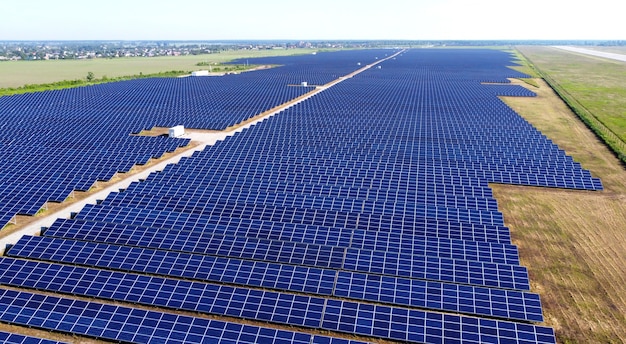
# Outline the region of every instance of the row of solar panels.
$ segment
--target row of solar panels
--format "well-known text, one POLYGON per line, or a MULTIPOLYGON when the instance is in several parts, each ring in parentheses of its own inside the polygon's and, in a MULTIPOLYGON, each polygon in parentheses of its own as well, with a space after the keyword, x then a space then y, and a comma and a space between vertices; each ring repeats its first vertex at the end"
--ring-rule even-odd
MULTIPOLYGON (((359 211, 373 213, 379 212, 384 213, 391 211, 396 207, 403 207, 409 210, 416 210, 426 204, 430 204, 438 207, 457 208, 491 211, 497 211, 497 205, 493 199, 470 197, 464 195, 427 193, 415 193, 410 196, 406 194, 401 198, 390 193, 381 194, 377 198, 375 193, 370 197, 349 197, 346 192, 342 195, 323 196, 319 195, 306 195, 270 190, 241 191, 238 187, 228 185, 224 190, 208 190, 204 192, 199 192, 193 189, 181 190, 165 185, 155 185, 150 192, 168 198, 168 202, 176 202, 180 205, 198 207, 203 205, 198 203, 209 202, 213 199, 218 198, 223 200, 236 199, 249 203, 259 202, 280 204, 292 207, 317 208, 344 211, 359 211)), ((128 189, 137 192, 134 184, 128 189)), ((146 188, 142 188, 142 193, 147 193, 146 188)))
MULTIPOLYGON (((326 344, 358 344, 362 342, 301 333, 292 331, 260 327, 198 317, 193 317, 157 311, 152 311, 91 301, 83 301, 65 297, 60 297, 0 288, 0 302, 3 306, 0 310, 0 321, 26 326, 99 338, 106 340, 136 343, 198 343, 214 341, 222 343, 292 343, 309 344, 313 343, 326 344)), ((37 342, 34 337, 24 339, 25 343, 37 342)), ((41 341, 46 344, 55 342, 41 341)))
MULTIPOLYGON (((142 235, 132 232, 146 229, 131 226, 127 230, 97 237, 92 234, 84 236, 95 241, 118 245, 129 245, 153 249, 166 249, 175 251, 247 259, 256 259, 272 262, 283 262, 289 264, 297 264, 323 268, 341 268, 353 271, 383 273, 393 276, 410 276, 441 281, 459 281, 470 284, 528 290, 528 276, 525 268, 514 265, 515 258, 503 263, 498 262, 502 254, 495 245, 493 252, 489 252, 491 245, 482 247, 482 254, 474 254, 460 250, 455 256, 441 249, 420 250, 419 245, 406 251, 402 247, 377 250, 342 245, 337 246, 247 237, 237 237, 233 235, 202 235, 190 232, 173 235, 167 238, 175 242, 165 241, 163 230, 150 229, 156 232, 151 235, 142 235), (445 264, 449 267, 447 271, 429 270, 427 265, 445 264), (366 266, 373 256, 379 263, 377 267, 366 266), (245 251, 238 251, 242 247, 246 247, 245 251)), ((59 236, 59 230, 54 230, 50 235, 59 236)), ((98 225, 94 231, 107 227, 98 225)))
MULTIPOLYGON (((373 221, 344 221, 343 226, 337 226, 291 222, 284 222, 299 228, 311 228, 315 231, 322 230, 337 231, 341 229, 352 231, 370 231, 397 234, 418 235, 422 232, 426 235, 434 235, 447 238, 472 238, 477 241, 511 243, 508 228, 498 225, 481 224, 461 221, 451 221, 446 219, 419 217, 414 217, 410 222, 400 221, 393 221, 389 218, 380 218, 381 222, 374 225, 373 221)), ((212 227, 214 222, 219 222, 220 216, 203 215, 170 211, 164 211, 126 207, 99 207, 92 205, 87 205, 76 217, 77 219, 119 223, 150 227, 180 229, 190 229, 197 228, 201 230, 205 230, 212 227)), ((273 221, 268 219, 254 219, 239 217, 233 217, 238 220, 233 223, 268 223, 264 226, 271 226, 282 233, 284 227, 280 221, 273 221), (274 222, 279 222, 279 225, 273 225, 274 222)), ((234 218, 225 216, 225 218, 234 218)))
MULTIPOLYGON (((431 235, 397 231, 383 232, 334 228, 286 223, 274 223, 266 221, 236 219, 216 217, 197 226, 173 226, 168 223, 166 227, 149 227, 126 224, 83 220, 58 220, 45 231, 46 236, 103 242, 112 242, 126 245, 150 247, 149 242, 159 242, 158 247, 163 247, 163 242, 171 242, 173 246, 168 249, 193 252, 195 246, 208 245, 213 238, 233 237, 237 240, 252 239, 285 241, 289 242, 391 252, 412 252, 417 255, 437 256, 447 258, 519 265, 517 248, 513 245, 494 242, 480 241, 474 237, 470 240, 451 239, 441 235, 431 235)), ((444 223, 433 223, 434 227, 444 227, 444 223)))
MULTIPOLYGON (((401 175, 403 179, 417 180, 426 179, 434 175, 440 178, 463 178, 467 180, 487 180, 491 182, 497 182, 513 184, 528 184, 535 185, 554 186, 578 188, 575 184, 579 182, 588 184, 590 190, 596 188, 601 189, 601 184, 598 179, 593 179, 589 172, 574 168, 568 169, 537 169, 511 168, 503 167, 499 172, 500 166, 486 167, 478 169, 458 167, 440 167, 424 164, 416 166, 406 166, 401 164, 392 172, 380 172, 390 170, 385 167, 378 169, 373 166, 367 169, 357 168, 351 168, 347 166, 334 166, 330 164, 318 166, 311 164, 302 165, 292 164, 286 165, 279 163, 265 162, 259 163, 252 160, 245 162, 232 163, 227 171, 222 170, 219 165, 207 167, 215 170, 219 174, 228 173, 235 175, 261 173, 278 178, 283 175, 292 174, 311 176, 321 178, 327 176, 336 176, 343 179, 376 180, 387 178, 392 174, 401 175), (554 185, 561 183, 566 185, 554 185)), ((193 167, 187 169, 187 173, 193 173, 193 167)), ((476 185, 469 182, 462 185, 476 185)))
POLYGON ((428 203, 449 205, 453 208, 460 204, 467 208, 497 210, 497 204, 494 199, 487 196, 488 192, 482 192, 476 188, 442 188, 428 187, 433 185, 425 181, 418 184, 416 188, 407 192, 407 189, 373 189, 342 187, 335 185, 328 185, 324 187, 315 185, 281 183, 277 182, 263 184, 259 181, 240 179, 228 179, 227 181, 217 180, 201 181, 195 180, 185 188, 173 188, 166 184, 161 184, 155 181, 151 184, 133 183, 126 189, 141 193, 149 193, 175 197, 189 193, 192 193, 194 197, 207 197, 224 193, 232 194, 243 187, 257 190, 264 197, 277 197, 294 199, 294 194, 308 200, 306 204, 323 202, 338 199, 351 204, 361 204, 368 207, 383 202, 387 204, 395 202, 405 203, 409 202, 421 204, 428 203), (210 189, 206 190, 196 188, 201 185, 206 188, 218 184, 223 187, 223 190, 210 189))
MULTIPOLYGON (((319 311, 328 300, 319 296, 331 296, 359 301, 379 302, 392 306, 407 306, 525 321, 543 321, 538 294, 460 285, 333 270, 274 264, 255 264, 249 261, 223 259, 204 262, 202 268, 194 273, 185 268, 172 272, 175 268, 162 262, 154 274, 245 285, 236 287, 204 282, 182 282, 171 278, 153 277, 127 272, 114 272, 93 268, 85 268, 58 264, 2 258, 0 264, 2 271, 0 282, 7 285, 86 296, 109 298, 146 304, 197 311, 201 307, 207 313, 220 315, 217 307, 237 307, 227 303, 236 294, 244 295, 239 307, 256 308, 263 307, 263 298, 275 301, 282 300, 294 300, 294 295, 282 291, 302 292, 318 296, 300 296, 299 304, 316 305, 315 316, 303 316, 303 318, 322 320, 319 311), (160 304, 154 300, 166 300, 170 304, 178 301, 182 306, 174 307, 160 304), (260 287, 277 289, 281 291, 267 291, 251 288, 255 284, 260 287)), ((147 272, 132 268, 122 270, 147 272)), ((307 307, 303 306, 299 309, 306 314, 307 307)), ((292 325, 305 325, 302 323, 288 322, 292 325)), ((18 257, 27 256, 18 250, 18 257)), ((160 263, 155 259, 151 259, 150 263, 160 263)), ((272 316, 271 310, 265 312, 272 316)), ((257 318, 248 316, 252 320, 257 318)))
MULTIPOLYGON (((480 155, 461 154, 462 151, 445 150, 444 151, 437 149, 436 152, 440 154, 444 153, 454 160, 445 161, 451 166, 455 166, 455 164, 470 163, 494 164, 499 165, 503 168, 507 168, 507 166, 518 166, 518 168, 524 168, 524 166, 554 166, 557 168, 563 165, 571 167, 574 169, 580 168, 579 164, 571 163, 571 158, 551 157, 546 157, 545 162, 539 162, 542 156, 543 152, 538 152, 534 154, 530 154, 507 152, 493 152, 480 155)), ((291 152, 280 152, 285 155, 285 159, 295 159, 294 154, 297 154, 299 161, 314 161, 320 159, 328 159, 337 156, 341 156, 345 160, 344 164, 350 161, 377 162, 399 162, 402 158, 396 156, 392 157, 385 155, 379 155, 367 157, 356 155, 361 152, 355 152, 355 155, 348 155, 344 152, 340 152, 329 149, 321 152, 312 150, 296 149, 300 144, 297 142, 293 142, 294 148, 291 152)), ((430 152, 422 152, 413 156, 407 156, 405 164, 410 165, 419 163, 426 164, 426 163, 441 164, 434 154, 435 150, 431 148, 430 152)), ((240 154, 249 153, 247 149, 242 148, 241 150, 237 150, 240 154)), ((221 156, 230 156, 229 152, 220 152, 221 156)), ((249 157, 242 156, 241 160, 242 164, 249 157)), ((269 146, 265 150, 270 151, 269 146)), ((220 154, 214 157, 219 158, 220 154)))
MULTIPOLYGON (((293 151, 280 157, 269 160, 264 159, 260 160, 254 157, 247 157, 231 164, 233 169, 248 170, 254 169, 271 171, 281 167, 290 172, 295 171, 312 174, 370 175, 387 170, 394 171, 386 173, 398 173, 416 175, 442 175, 461 176, 485 179, 489 173, 495 174, 494 170, 501 173, 545 175, 560 174, 566 176, 590 178, 591 174, 587 170, 582 170, 578 164, 570 164, 557 167, 545 167, 520 164, 514 165, 509 163, 501 164, 485 164, 477 162, 441 161, 414 163, 407 161, 403 162, 399 161, 395 162, 358 161, 354 155, 349 159, 340 161, 327 157, 304 159, 299 160, 295 158, 299 155, 293 151)), ((220 164, 225 165, 224 161, 216 161, 213 168, 219 168, 220 164)))
POLYGON ((4 332, 0 332, 0 342, 8 344, 62 344, 61 342, 33 337, 23 335, 19 334, 4 332))

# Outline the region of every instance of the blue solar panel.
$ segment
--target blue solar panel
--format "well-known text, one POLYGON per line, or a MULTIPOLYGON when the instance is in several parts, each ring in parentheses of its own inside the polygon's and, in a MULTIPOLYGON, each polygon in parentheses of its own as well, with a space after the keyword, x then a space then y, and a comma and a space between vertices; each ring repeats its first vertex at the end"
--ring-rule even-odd
POLYGON ((26 336, 14 333, 0 332, 0 342, 7 344, 63 344, 63 342, 56 341, 37 338, 36 337, 26 336))
POLYGON ((480 343, 526 342, 545 343, 554 343, 554 334, 551 328, 540 327, 526 324, 503 322, 495 320, 482 319, 404 309, 368 304, 361 304, 329 300, 325 308, 324 319, 321 327, 325 329, 403 341, 424 343, 455 342, 480 343))
MULTIPOLYGON (((15 189, 0 195, 0 228, 7 224, 15 214, 35 215, 47 201, 64 201, 73 190, 88 190, 96 180, 109 181, 116 172, 127 172, 136 164, 146 164, 150 158, 159 158, 165 153, 188 144, 189 139, 176 139, 160 137, 143 137, 128 135, 158 126, 170 127, 182 124, 189 128, 223 129, 241 122, 309 92, 311 88, 287 86, 300 83, 305 77, 313 84, 325 84, 340 75, 347 74, 358 68, 353 62, 357 55, 365 61, 374 60, 375 50, 364 53, 344 52, 331 55, 321 54, 305 65, 289 63, 281 67, 250 73, 211 78, 151 78, 96 85, 84 87, 11 96, 0 98, 0 118, 4 124, 4 134, 0 134, 0 140, 4 145, 0 150, 0 168, 15 189), (52 175, 79 176, 90 175, 86 179, 67 181, 62 190, 57 189, 58 183, 49 179, 52 175)), ((0 186, 4 184, 0 175, 0 186)))

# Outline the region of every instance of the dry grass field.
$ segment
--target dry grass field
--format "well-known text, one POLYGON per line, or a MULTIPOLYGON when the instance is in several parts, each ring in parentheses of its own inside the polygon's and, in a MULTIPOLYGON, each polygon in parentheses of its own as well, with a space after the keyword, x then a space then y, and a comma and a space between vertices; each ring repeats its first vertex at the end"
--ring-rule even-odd
POLYGON ((179 56, 170 56, 143 58, 144 57, 105 59, 57 60, 29 61, 9 61, 0 63, 0 88, 19 87, 28 84, 41 84, 57 82, 65 80, 85 79, 89 71, 94 73, 95 78, 99 79, 105 76, 110 78, 142 74, 152 74, 169 71, 187 71, 209 69, 204 66, 197 66, 198 63, 222 63, 242 58, 291 55, 312 53, 312 49, 286 49, 284 50, 248 50, 226 51, 214 54, 179 56))
POLYGON ((532 290, 541 294, 546 324, 555 328, 559 343, 626 343, 626 171, 619 161, 599 140, 565 105, 542 80, 537 79, 538 88, 516 81, 539 95, 535 98, 504 98, 505 102, 592 173, 596 177, 601 177, 605 190, 601 192, 578 191, 501 185, 492 185, 500 208, 511 231, 514 243, 519 247, 522 264, 529 268, 532 290))

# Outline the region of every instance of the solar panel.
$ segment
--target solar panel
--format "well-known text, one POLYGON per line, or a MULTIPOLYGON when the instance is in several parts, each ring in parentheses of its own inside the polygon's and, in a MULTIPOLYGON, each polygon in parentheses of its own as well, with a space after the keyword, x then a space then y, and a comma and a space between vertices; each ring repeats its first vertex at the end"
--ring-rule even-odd
POLYGON ((12 333, 4 332, 0 332, 0 342, 8 344, 63 344, 63 342, 56 341, 52 340, 41 339, 39 338, 12 333))
MULTIPOLYGON (((0 167, 16 189, 9 193, 0 196, 0 228, 4 227, 16 214, 35 215, 47 201, 62 201, 74 190, 87 190, 98 180, 109 181, 116 172, 127 172, 136 164, 144 164, 190 142, 188 138, 147 137, 130 135, 158 126, 170 127, 182 124, 189 128, 212 129, 225 129, 310 92, 311 88, 287 86, 307 78, 314 84, 324 84, 336 78, 337 73, 346 74, 357 68, 351 61, 356 57, 354 53, 344 52, 329 56, 319 56, 305 65, 287 59, 282 67, 216 78, 148 78, 53 91, 23 94, 0 98, 0 117, 5 129, 0 139, 9 149, 0 149, 0 167), (55 190, 58 184, 48 179, 51 174, 76 176, 91 175, 85 181, 68 181, 64 190, 55 190), (17 201, 11 195, 22 195, 17 201), (40 191, 30 190, 33 185, 40 191), (15 184, 15 180, 28 181, 15 184)), ((370 50, 359 58, 375 53, 370 50)))

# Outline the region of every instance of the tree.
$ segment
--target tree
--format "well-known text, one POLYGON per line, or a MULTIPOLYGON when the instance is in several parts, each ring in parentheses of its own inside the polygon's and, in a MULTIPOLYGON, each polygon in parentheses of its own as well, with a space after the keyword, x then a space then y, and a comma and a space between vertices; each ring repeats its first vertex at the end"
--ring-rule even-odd
POLYGON ((88 82, 90 82, 94 80, 94 73, 90 71, 90 73, 89 71, 86 78, 88 82))

